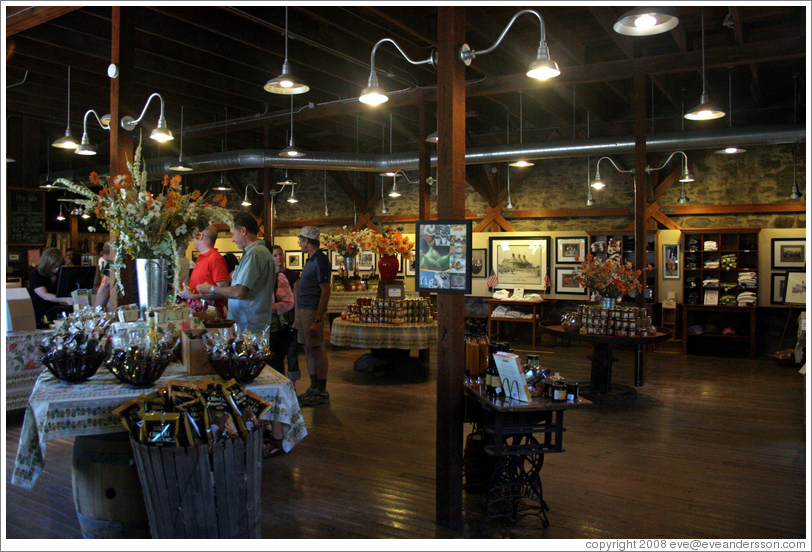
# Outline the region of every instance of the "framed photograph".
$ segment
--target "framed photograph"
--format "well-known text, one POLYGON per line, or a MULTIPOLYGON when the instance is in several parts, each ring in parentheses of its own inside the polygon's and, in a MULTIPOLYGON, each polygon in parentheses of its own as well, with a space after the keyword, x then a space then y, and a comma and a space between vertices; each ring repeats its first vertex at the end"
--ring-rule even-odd
POLYGON ((586 297, 588 291, 576 280, 574 272, 576 267, 571 267, 556 267, 555 272, 556 277, 555 282, 555 293, 560 294, 564 294, 581 295, 586 297))
POLYGON ((786 273, 771 273, 771 304, 783 304, 786 291, 786 273))
POLYGON ((586 238, 569 237, 556 238, 556 263, 575 263, 583 261, 586 255, 586 238))
POLYGON ((680 279, 680 244, 663 244, 663 279, 680 279))
POLYGON ((299 251, 287 251, 286 254, 286 267, 293 270, 301 270, 303 267, 303 252, 299 251))
POLYGON ((193 250, 191 253, 191 258, 192 262, 196 262, 200 255, 200 252, 196 250, 193 250))
POLYGON ((487 253, 488 249, 472 249, 471 270, 472 278, 487 278, 487 268, 488 264, 487 253))
POLYGON ((805 238, 772 238, 772 269, 805 268, 805 238))
POLYGON ((416 256, 413 254, 412 258, 403 261, 403 265, 404 271, 405 276, 415 276, 416 272, 415 267, 416 256))
POLYGON ((784 304, 793 305, 806 305, 806 275, 804 271, 798 270, 788 270, 786 274, 786 281, 784 299, 784 304))
POLYGON ((437 221, 418 221, 416 226, 417 246, 414 251, 415 259, 415 291, 460 294, 471 294, 472 221, 458 220, 439 220, 437 221))
POLYGON ((334 271, 338 271, 343 265, 344 257, 336 251, 330 251, 331 259, 331 269, 334 271))
POLYGON ((376 253, 369 251, 360 251, 356 256, 356 265, 359 271, 371 271, 375 267, 376 259, 376 253))
POLYGON ((21 257, 19 253, 9 253, 8 256, 8 262, 10 263, 15 262, 19 262, 21 257))
POLYGON ((539 237, 528 236, 506 238, 490 237, 490 271, 496 276, 494 285, 489 287, 500 289, 521 287, 527 290, 546 290, 545 280, 550 262, 550 237, 539 237))
POLYGON ((718 305, 719 295, 719 289, 707 289, 704 293, 704 305, 718 305))

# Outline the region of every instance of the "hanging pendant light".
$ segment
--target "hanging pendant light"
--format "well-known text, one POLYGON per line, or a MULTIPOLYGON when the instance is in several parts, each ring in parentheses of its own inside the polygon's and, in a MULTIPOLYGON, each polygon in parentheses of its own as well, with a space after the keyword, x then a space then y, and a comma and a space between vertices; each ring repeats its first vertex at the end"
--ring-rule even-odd
POLYGON ((67 104, 68 108, 67 113, 67 126, 65 135, 52 143, 52 146, 64 149, 74 149, 80 144, 71 136, 70 123, 70 66, 68 66, 68 75, 67 104))
POLYGON ((271 93, 289 95, 301 94, 309 91, 310 87, 302 81, 291 74, 290 65, 288 59, 288 6, 285 9, 285 58, 283 63, 282 74, 270 80, 265 84, 264 89, 271 93))
POLYGON ((324 174, 324 200, 325 208, 324 212, 326 218, 330 216, 330 212, 328 207, 327 198, 327 172, 325 169, 324 174))
POLYGON ((679 19, 664 8, 658 7, 642 7, 631 10, 619 17, 613 26, 614 31, 620 34, 631 36, 649 36, 669 31, 678 25, 679 19))
POLYGON ((512 211, 514 209, 514 205, 511 198, 510 191, 510 165, 508 165, 507 170, 507 202, 505 207, 508 211, 512 211))
POLYGON ((382 176, 381 194, 382 202, 382 206, 381 213, 385 215, 386 214, 388 213, 388 209, 386 208, 384 194, 384 185, 383 178, 382 176))
POLYGON ((689 203, 690 199, 691 198, 688 198, 685 191, 684 182, 682 182, 681 185, 680 196, 678 200, 679 205, 680 204, 684 204, 689 203))
POLYGON ((789 196, 791 200, 797 200, 801 199, 802 195, 799 189, 797 182, 797 144, 793 143, 793 184, 790 196, 789 196))
POLYGON ((438 143, 439 139, 438 135, 438 131, 434 131, 434 132, 427 136, 425 140, 426 142, 433 143, 438 143))
POLYGON ((181 131, 180 148, 178 162, 175 164, 169 167, 169 169, 178 172, 186 172, 194 170, 189 166, 184 164, 182 156, 183 154, 184 118, 184 108, 182 105, 181 110, 181 131))
MULTIPOLYGON (((730 109, 729 118, 729 128, 732 128, 732 115, 733 111, 732 106, 732 72, 733 66, 728 67, 729 71, 729 111, 730 109)), ((716 151, 717 154, 736 154, 745 152, 746 150, 735 146, 731 146, 716 151)))
POLYGON ((685 114, 685 118, 692 120, 710 120, 724 117, 726 113, 716 106, 710 103, 709 97, 706 91, 705 66, 704 24, 704 8, 703 6, 701 14, 702 29, 701 27, 702 45, 702 93, 699 106, 698 105, 685 114))
MULTIPOLYGON (((520 120, 519 124, 520 134, 520 147, 523 143, 523 105, 522 101, 523 95, 521 91, 519 92, 520 102, 520 120)), ((519 167, 524 167, 533 166, 533 163, 525 160, 518 160, 510 164, 510 166, 519 167)))
POLYGON ((63 204, 60 204, 60 208, 58 216, 56 218, 57 221, 64 221, 66 217, 65 218, 62 212, 63 206, 63 204))
MULTIPOLYGON (((53 183, 50 177, 50 151, 46 147, 47 169, 46 179, 43 184, 39 186, 39 188, 48 189, 52 187, 53 183)), ((57 219, 59 220, 65 220, 64 219, 57 219)))
POLYGON ((289 146, 279 151, 278 156, 282 157, 297 158, 301 158, 306 156, 306 153, 295 146, 293 135, 293 97, 291 97, 291 118, 290 133, 289 146))
POLYGON ((298 203, 298 199, 295 196, 295 187, 291 186, 291 193, 288 199, 287 198, 287 202, 292 203, 298 203))

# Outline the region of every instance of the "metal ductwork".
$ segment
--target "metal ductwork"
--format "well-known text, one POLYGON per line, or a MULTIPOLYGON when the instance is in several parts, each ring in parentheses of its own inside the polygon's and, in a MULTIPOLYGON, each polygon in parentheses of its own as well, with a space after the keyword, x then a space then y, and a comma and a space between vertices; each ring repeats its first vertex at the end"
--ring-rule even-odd
MULTIPOLYGON (((198 173, 243 169, 276 168, 284 169, 360 171, 379 172, 390 170, 417 170, 419 161, 417 152, 368 154, 356 153, 310 152, 303 158, 280 158, 277 150, 252 149, 217 153, 183 158, 198 173)), ((679 150, 714 149, 729 145, 746 146, 792 143, 806 140, 805 124, 799 123, 766 127, 728 128, 705 131, 693 131, 655 134, 647 137, 646 148, 649 152, 679 150)), ((633 135, 619 138, 601 138, 499 146, 466 149, 465 164, 499 163, 524 158, 529 160, 627 154, 634 153, 635 144, 633 135)), ((149 180, 157 180, 173 172, 168 168, 177 159, 165 157, 145 161, 149 180)), ((101 177, 109 174, 109 166, 94 169, 101 177)), ((52 173, 51 177, 72 177, 75 171, 69 171, 61 174, 52 173)), ((431 166, 437 165, 437 154, 431 153, 431 166)))

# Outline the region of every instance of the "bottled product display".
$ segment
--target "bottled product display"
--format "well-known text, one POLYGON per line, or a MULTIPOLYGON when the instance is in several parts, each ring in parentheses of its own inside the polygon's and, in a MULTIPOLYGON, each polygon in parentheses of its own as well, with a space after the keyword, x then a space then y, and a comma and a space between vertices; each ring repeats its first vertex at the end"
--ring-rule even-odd
POLYGON ((365 297, 367 298, 356 298, 356 304, 348 306, 346 310, 341 313, 341 319, 352 322, 363 323, 400 325, 410 323, 428 323, 434 320, 430 302, 422 297, 399 300, 389 300, 365 297))
POLYGON ((649 337, 656 335, 656 328, 652 325, 652 321, 645 308, 639 307, 618 307, 614 309, 605 309, 598 305, 579 305, 578 309, 581 325, 579 332, 583 334, 594 335, 602 335, 620 337, 649 337))

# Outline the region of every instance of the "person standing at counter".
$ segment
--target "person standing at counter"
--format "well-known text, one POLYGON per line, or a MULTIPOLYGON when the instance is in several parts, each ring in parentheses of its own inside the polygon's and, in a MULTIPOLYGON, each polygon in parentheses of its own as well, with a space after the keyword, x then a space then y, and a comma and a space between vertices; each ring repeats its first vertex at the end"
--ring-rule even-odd
POLYGON ((29 289, 36 322, 38 326, 43 325, 43 317, 53 320, 58 317, 60 313, 72 313, 73 297, 57 297, 58 274, 64 263, 64 256, 58 248, 48 248, 42 254, 36 269, 29 275, 29 289))
POLYGON ((272 323, 272 308, 275 269, 271 254, 263 240, 258 239, 259 228, 256 219, 247 212, 241 211, 234 214, 233 225, 230 229, 232 240, 243 252, 241 260, 234 272, 230 286, 219 287, 211 283, 198 284, 197 289, 204 299, 228 298, 228 316, 235 321, 241 331, 247 330, 259 334, 265 331, 272 323))
POLYGON ((298 398, 301 406, 312 406, 329 403, 329 394, 327 390, 328 359, 324 347, 324 320, 330 296, 331 265, 324 252, 320 250, 320 230, 314 226, 304 226, 299 235, 299 244, 302 250, 309 258, 303 269, 298 285, 296 304, 296 325, 299 343, 304 345, 308 370, 311 382, 310 387, 298 398))
MULTIPOLYGON (((278 277, 286 279, 289 286, 293 293, 294 301, 297 289, 296 285, 299 279, 299 272, 285 267, 285 253, 283 249, 280 245, 274 245, 271 249, 278 277)), ((287 377, 294 382, 300 379, 300 372, 298 358, 298 339, 291 344, 286 353, 287 363, 287 377)), ((294 303, 294 309, 284 312, 283 317, 285 321, 291 324, 295 324, 295 301, 294 303)))
POLYGON ((99 273, 101 277, 98 289, 96 294, 94 307, 102 307, 106 312, 111 294, 110 264, 112 252, 112 248, 109 242, 103 245, 102 253, 99 262, 99 273))
MULTIPOLYGON (((197 302, 201 297, 198 293, 198 285, 206 283, 213 283, 219 287, 229 286, 231 280, 229 276, 227 264, 225 260, 214 246, 217 238, 217 229, 213 226, 209 226, 197 234, 193 239, 193 245, 200 254, 191 273, 188 287, 185 282, 181 282, 181 288, 177 295, 191 303, 196 310, 201 310, 197 302)), ((214 301, 214 305, 221 317, 225 317, 226 300, 222 298, 214 301)))

